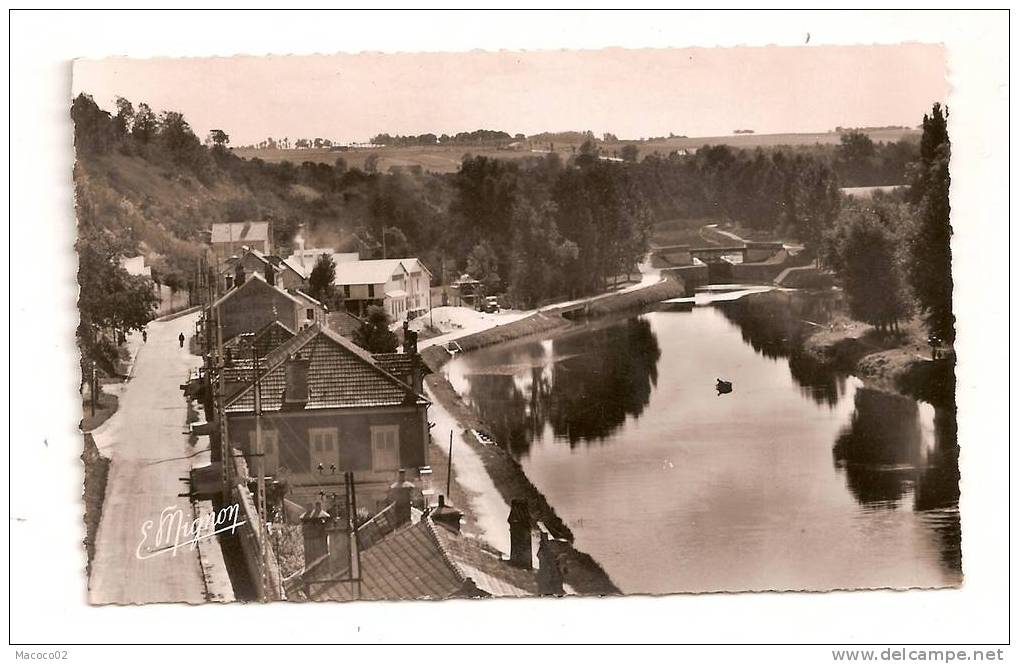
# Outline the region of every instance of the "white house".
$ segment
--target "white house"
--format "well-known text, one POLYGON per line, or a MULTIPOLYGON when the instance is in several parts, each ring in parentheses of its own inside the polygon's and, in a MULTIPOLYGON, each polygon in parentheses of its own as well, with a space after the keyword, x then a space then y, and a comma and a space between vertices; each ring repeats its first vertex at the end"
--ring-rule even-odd
POLYGON ((350 262, 359 260, 359 256, 358 252, 348 252, 340 253, 331 248, 307 248, 299 247, 294 250, 293 254, 286 259, 290 265, 307 279, 310 275, 317 261, 323 254, 332 256, 335 265, 342 263, 350 262))
POLYGON ((430 308, 430 272, 415 258, 401 259, 367 260, 336 262, 336 273, 334 283, 341 291, 345 300, 347 310, 362 318, 368 306, 382 306, 394 320, 399 321, 422 314, 430 308))
POLYGON ((418 258, 405 258, 399 260, 408 273, 407 284, 407 307, 408 317, 415 318, 431 310, 431 280, 432 274, 418 258))

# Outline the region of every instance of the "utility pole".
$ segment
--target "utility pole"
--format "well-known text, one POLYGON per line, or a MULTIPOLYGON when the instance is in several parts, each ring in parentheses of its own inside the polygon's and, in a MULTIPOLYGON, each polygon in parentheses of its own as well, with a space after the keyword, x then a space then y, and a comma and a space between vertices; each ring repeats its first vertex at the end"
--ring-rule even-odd
POLYGON ((94 417, 96 412, 97 395, 97 391, 96 387, 97 383, 97 379, 96 362, 93 360, 91 364, 90 390, 91 396, 91 416, 94 417))
POLYGON ((262 414, 261 405, 261 391, 257 347, 252 342, 254 411, 255 419, 255 453, 256 483, 256 502, 261 531, 259 541, 262 562, 261 569, 262 575, 263 599, 267 601, 265 593, 269 586, 269 556, 267 542, 269 534, 266 505, 265 484, 264 450, 261 425, 262 414))
POLYGON ((451 428, 450 433, 449 450, 448 459, 447 476, 446 495, 446 499, 451 500, 450 492, 451 490, 452 468, 453 438, 453 431, 451 428))
POLYGON ((215 394, 216 416, 219 421, 221 460, 222 492, 224 504, 228 504, 230 499, 232 455, 224 401, 226 396, 225 373, 221 320, 219 313, 210 304, 209 313, 210 317, 215 317, 216 341, 216 352, 214 364, 218 374, 218 389, 215 394))

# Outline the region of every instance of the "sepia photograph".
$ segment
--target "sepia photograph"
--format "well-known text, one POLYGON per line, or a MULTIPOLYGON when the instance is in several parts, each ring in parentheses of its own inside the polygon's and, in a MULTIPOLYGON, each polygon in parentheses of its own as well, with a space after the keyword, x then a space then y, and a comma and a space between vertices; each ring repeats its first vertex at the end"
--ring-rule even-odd
POLYGON ((72 76, 79 270, 90 602, 387 600, 739 591, 946 587, 962 583, 949 202, 951 147, 944 50, 940 46, 893 46, 702 49, 76 61, 72 76), (788 101, 810 92, 810 103, 790 109, 788 101), (549 105, 551 90, 570 102, 549 105))
MULTIPOLYGON (((1007 423, 988 420, 971 403, 1007 395, 1006 378, 985 372, 988 352, 1003 366, 1009 348, 985 341, 997 287, 977 298, 973 256, 984 262, 990 288, 1007 269, 1007 227, 994 232, 966 203, 992 183, 968 160, 1007 146, 976 141, 967 65, 952 40, 926 28, 868 40, 802 30, 787 39, 570 42, 468 47, 450 37, 447 48, 423 46, 398 32, 382 51, 337 40, 288 49, 228 12, 166 12, 168 20, 193 20, 265 47, 148 51, 132 40, 79 51, 62 62, 60 133, 37 144, 63 152, 65 228, 54 231, 67 248, 59 307, 71 322, 56 333, 74 363, 54 376, 40 366, 28 372, 66 387, 75 421, 51 421, 66 439, 77 531, 64 538, 69 593, 104 623, 137 611, 204 606, 206 619, 282 609, 309 628, 338 620, 356 633, 390 607, 410 623, 456 626, 435 642, 472 640, 472 611, 506 630, 475 638, 548 643, 538 615, 584 622, 590 611, 640 609, 692 628, 700 608, 724 625, 722 602, 741 602, 764 621, 825 598, 858 607, 844 612, 826 603, 822 620, 846 621, 834 642, 868 642, 869 605, 929 607, 927 640, 937 642, 955 598, 1004 574, 986 556, 1007 556, 1008 500, 988 510, 980 492, 1010 467, 1007 423)), ((439 26, 440 14, 294 12, 251 15, 309 33, 387 19, 439 26)), ((613 20, 609 13, 505 12, 504 32, 544 34, 613 20)), ((11 534, 28 545, 40 516, 12 491, 11 534)), ((59 439, 31 410, 24 421, 49 457, 59 439)), ((240 642, 291 640, 268 612, 266 635, 237 633, 240 642)), ((590 622, 582 640, 622 639, 624 632, 598 636, 590 622)), ((1007 79, 992 79, 1000 104, 1007 106, 1007 79)), ((359 637, 294 635, 307 644, 359 637)), ((194 615, 158 623, 187 631, 194 615)), ((995 17, 960 13, 977 26, 995 17)), ((985 218, 1008 215, 988 202, 985 218)))

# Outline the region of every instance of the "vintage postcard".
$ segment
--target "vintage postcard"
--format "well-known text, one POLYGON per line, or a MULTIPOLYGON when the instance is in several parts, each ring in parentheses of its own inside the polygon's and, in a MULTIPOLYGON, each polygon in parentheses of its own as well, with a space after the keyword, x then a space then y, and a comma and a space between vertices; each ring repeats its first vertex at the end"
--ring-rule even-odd
POLYGON ((963 580, 951 236, 952 121, 945 49, 937 44, 580 50, 163 59, 80 59, 72 67, 77 235, 88 600, 93 604, 390 600, 959 587, 963 580))

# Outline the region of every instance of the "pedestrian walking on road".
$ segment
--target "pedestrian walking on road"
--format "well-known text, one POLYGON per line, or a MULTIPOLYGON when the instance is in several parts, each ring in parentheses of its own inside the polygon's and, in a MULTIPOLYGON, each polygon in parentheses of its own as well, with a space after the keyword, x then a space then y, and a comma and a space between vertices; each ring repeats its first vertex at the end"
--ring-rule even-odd
POLYGON ((180 347, 182 349, 185 341, 185 336, 182 331, 182 333, 180 333, 178 338, 180 347))
POLYGON ((147 343, 147 330, 145 329, 143 329, 141 333, 142 334, 143 342, 143 343, 147 343))

